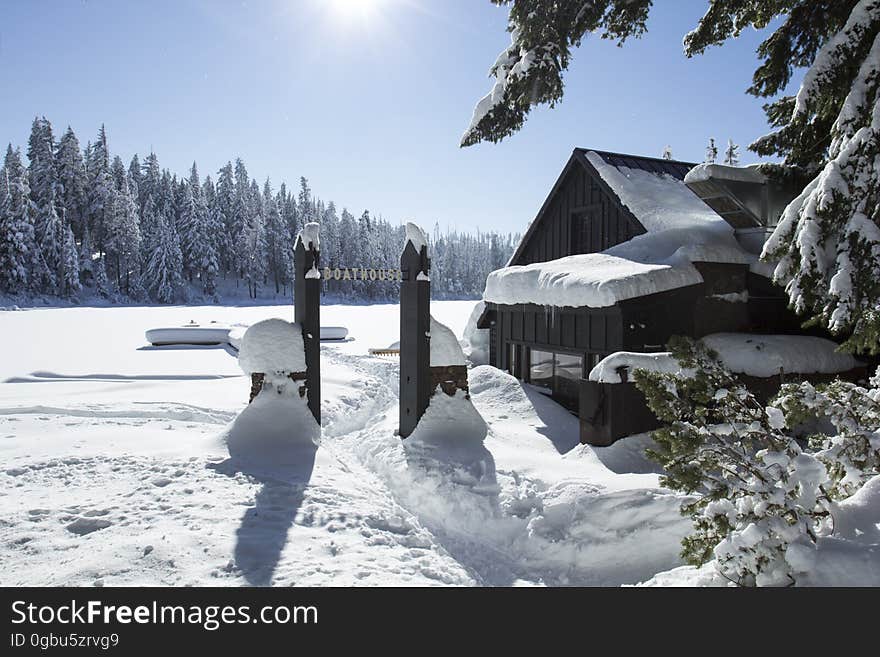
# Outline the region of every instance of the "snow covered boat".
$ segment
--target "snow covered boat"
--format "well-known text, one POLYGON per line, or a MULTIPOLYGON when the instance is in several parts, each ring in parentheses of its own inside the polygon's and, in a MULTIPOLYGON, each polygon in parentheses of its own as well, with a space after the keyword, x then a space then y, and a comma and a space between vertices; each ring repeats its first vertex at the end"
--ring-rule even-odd
MULTIPOLYGON (((232 331, 243 333, 243 327, 214 324, 203 325, 190 324, 178 327, 166 327, 150 329, 145 332, 146 341, 155 346, 182 345, 208 345, 231 344, 237 347, 237 338, 229 336, 232 331)), ((348 335, 348 329, 344 327, 321 327, 320 340, 344 340, 348 335)))

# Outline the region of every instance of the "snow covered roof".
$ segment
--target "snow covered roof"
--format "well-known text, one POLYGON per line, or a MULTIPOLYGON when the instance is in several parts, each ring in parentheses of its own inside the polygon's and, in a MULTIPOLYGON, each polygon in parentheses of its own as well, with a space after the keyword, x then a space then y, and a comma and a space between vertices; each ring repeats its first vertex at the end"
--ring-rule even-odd
POLYGON ((760 172, 759 165, 751 165, 742 167, 717 164, 713 163, 703 163, 697 165, 687 173, 684 179, 685 183, 703 182, 712 179, 719 179, 750 183, 764 184, 767 180, 766 176, 760 172))
MULTIPOLYGON (((742 333, 716 333, 704 337, 700 340, 716 353, 724 366, 732 372, 760 378, 777 377, 780 373, 797 374, 834 374, 849 371, 863 365, 850 354, 837 351, 838 344, 824 338, 799 335, 766 335, 742 333)), ((625 367, 632 371, 638 369, 661 373, 671 373, 690 377, 693 373, 682 368, 669 352, 648 353, 616 352, 604 358, 589 372, 589 380, 606 383, 622 383, 619 368, 625 367)))
MULTIPOLYGON (((745 251, 738 242, 730 225, 685 186, 683 179, 693 164, 578 149, 572 159, 594 169, 600 179, 646 232, 599 253, 568 256, 547 262, 508 266, 489 275, 484 295, 484 301, 501 304, 535 303, 540 305, 606 307, 620 301, 701 283, 703 279, 692 263, 699 262, 750 264, 757 260, 756 256, 745 251)), ((540 214, 522 242, 528 240, 540 218, 540 214)), ((522 245, 511 261, 515 261, 522 245)))
POLYGON ((541 305, 597 308, 612 306, 620 301, 700 283, 702 278, 697 270, 689 263, 682 263, 676 267, 660 264, 647 264, 603 253, 568 256, 556 260, 521 266, 510 266, 493 272, 489 275, 483 297, 485 301, 503 305, 526 304, 531 303, 541 305))
POLYGON ((782 372, 804 374, 816 373, 833 374, 855 369, 863 364, 850 354, 837 351, 838 344, 824 338, 800 335, 763 335, 740 333, 720 333, 704 336, 701 340, 707 347, 717 352, 722 363, 731 371, 757 377, 769 377, 778 375, 782 372))

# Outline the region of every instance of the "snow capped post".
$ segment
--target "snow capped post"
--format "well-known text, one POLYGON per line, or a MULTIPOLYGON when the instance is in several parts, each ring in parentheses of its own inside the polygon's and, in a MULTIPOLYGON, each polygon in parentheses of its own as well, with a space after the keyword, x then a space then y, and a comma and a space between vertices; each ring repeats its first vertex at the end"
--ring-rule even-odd
POLYGON ((295 282, 294 286, 295 322, 302 327, 306 369, 306 388, 309 408, 320 426, 320 402, 321 398, 320 381, 320 287, 319 256, 320 252, 319 223, 307 223, 298 234, 294 249, 295 282))
POLYGON ((432 392, 430 364, 430 334, 431 328, 429 263, 426 234, 414 223, 406 223, 406 240, 401 258, 402 278, 400 292, 400 397, 399 434, 404 439, 412 433, 428 406, 432 392))

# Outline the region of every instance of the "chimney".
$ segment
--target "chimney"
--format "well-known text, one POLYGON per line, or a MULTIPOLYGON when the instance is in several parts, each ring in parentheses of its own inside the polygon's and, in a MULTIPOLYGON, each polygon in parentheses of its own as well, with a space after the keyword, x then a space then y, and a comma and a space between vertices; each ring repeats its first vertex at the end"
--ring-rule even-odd
POLYGON ((760 254, 767 239, 777 224, 784 209, 797 193, 792 189, 768 178, 758 170, 757 166, 739 167, 706 163, 694 167, 683 179, 686 185, 729 224, 734 228, 736 238, 744 249, 752 253, 760 254))

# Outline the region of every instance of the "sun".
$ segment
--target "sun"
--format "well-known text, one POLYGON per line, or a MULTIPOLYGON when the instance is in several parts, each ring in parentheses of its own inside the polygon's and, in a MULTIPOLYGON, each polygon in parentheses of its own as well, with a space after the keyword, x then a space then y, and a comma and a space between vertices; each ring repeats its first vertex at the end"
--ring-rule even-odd
POLYGON ((385 0, 326 0, 328 4, 332 6, 333 11, 341 18, 348 19, 368 19, 378 11, 385 0))

